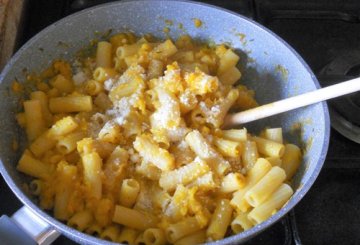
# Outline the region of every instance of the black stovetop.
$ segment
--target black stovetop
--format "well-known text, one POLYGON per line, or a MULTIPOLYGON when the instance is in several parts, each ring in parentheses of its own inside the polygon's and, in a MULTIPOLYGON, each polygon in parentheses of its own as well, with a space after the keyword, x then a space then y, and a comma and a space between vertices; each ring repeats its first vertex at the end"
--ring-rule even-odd
MULTIPOLYGON (((317 180, 309 192, 290 214, 281 221, 246 243, 247 245, 254 244, 272 245, 273 244, 360 244, 360 149, 359 145, 347 139, 332 128, 329 150, 324 166, 317 180)), ((329 85, 326 80, 321 80, 320 71, 328 64, 338 56, 344 53, 360 50, 360 2, 356 0, 346 1, 342 0, 291 0, 208 0, 204 2, 220 6, 250 17, 266 26, 287 41, 306 61, 320 80, 321 85, 325 86, 329 85)), ((67 15, 87 7, 106 2, 102 0, 69 0, 59 1, 37 0, 29 0, 24 25, 24 31, 19 40, 19 46, 43 28, 55 21, 67 15)), ((10 215, 19 208, 21 204, 0 177, 0 214, 10 215)), ((60 237, 54 244, 75 244, 64 237, 60 237)))

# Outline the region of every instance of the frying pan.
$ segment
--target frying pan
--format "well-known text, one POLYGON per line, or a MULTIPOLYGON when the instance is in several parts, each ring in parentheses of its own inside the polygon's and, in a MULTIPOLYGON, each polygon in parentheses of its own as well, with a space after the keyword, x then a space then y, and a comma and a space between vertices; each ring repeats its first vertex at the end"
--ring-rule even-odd
MULTIPOLYGON (((9 88, 15 78, 21 81, 25 80, 23 71, 24 67, 29 71, 39 71, 50 65, 52 60, 59 57, 70 60, 77 50, 89 44, 89 40, 97 38, 96 32, 105 32, 111 28, 113 32, 132 31, 139 35, 151 33, 160 38, 166 38, 169 34, 174 39, 185 33, 198 40, 216 43, 228 43, 241 55, 242 83, 256 91, 256 98, 260 104, 267 103, 317 89, 319 84, 312 72, 300 56, 284 41, 266 28, 247 18, 232 12, 202 3, 182 1, 145 1, 137 0, 105 4, 76 13, 59 21, 42 31, 25 44, 13 57, 4 69, 0 77, 0 103, 1 107, 0 134, 0 169, 5 181, 25 206, 11 218, 4 216, 1 219, 0 237, 6 237, 15 242, 22 238, 18 228, 26 229, 25 237, 33 237, 37 242, 45 244, 51 242, 59 232, 79 243, 94 244, 112 244, 85 234, 71 228, 53 218, 50 214, 40 209, 34 199, 26 193, 23 184, 30 179, 17 171, 16 167, 21 151, 14 152, 11 147, 14 139, 21 143, 22 148, 25 144, 25 137, 22 130, 16 125, 15 114, 18 110, 18 98, 11 93, 9 88), (199 28, 194 25, 194 18, 200 19, 203 23, 199 28), (161 31, 167 26, 171 30, 168 34, 161 31), (182 28, 178 27, 181 22, 182 28)), ((296 190, 293 196, 286 205, 268 220, 244 232, 221 240, 216 244, 237 244, 245 241, 259 233, 279 220, 301 200, 315 181, 322 167, 328 147, 329 137, 329 117, 326 103, 317 104, 245 125, 252 132, 256 132, 265 127, 283 127, 287 141, 303 146, 304 156, 301 166, 293 180, 292 185, 296 190)))

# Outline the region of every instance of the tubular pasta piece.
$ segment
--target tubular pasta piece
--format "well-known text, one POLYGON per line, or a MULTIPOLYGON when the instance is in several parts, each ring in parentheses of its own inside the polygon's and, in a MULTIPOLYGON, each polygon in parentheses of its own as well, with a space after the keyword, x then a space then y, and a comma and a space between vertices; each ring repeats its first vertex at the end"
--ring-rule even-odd
POLYGON ((175 170, 166 172, 163 172, 160 178, 159 183, 160 187, 164 188, 166 190, 173 190, 180 184, 186 185, 196 179, 200 176, 210 171, 210 169, 204 160, 203 160, 199 158, 194 158, 196 159, 192 162, 175 170))
POLYGON ((228 161, 227 161, 217 152, 212 147, 201 134, 198 130, 194 130, 192 131, 186 135, 185 140, 190 147, 199 157, 208 162, 213 169, 214 169, 217 174, 222 175, 226 172, 227 172, 230 167, 230 165, 228 161))
POLYGON ((257 224, 261 223, 267 219, 272 215, 273 215, 274 211, 279 210, 289 199, 293 193, 293 192, 292 188, 288 185, 286 184, 282 184, 266 201, 259 206, 255 208, 248 214, 248 218, 252 223, 257 224))
POLYGON ((157 222, 157 218, 147 213, 117 205, 116 204, 114 215, 112 221, 134 229, 141 230, 147 230, 145 229, 156 227, 157 222))
POLYGON ((284 155, 283 155, 281 167, 285 170, 287 178, 285 179, 290 180, 296 172, 299 167, 301 163, 302 157, 301 151, 299 147, 295 145, 291 144, 286 144, 285 147, 284 155))
POLYGON ((175 167, 174 158, 167 150, 161 148, 155 143, 151 137, 144 135, 140 135, 142 136, 137 136, 135 141, 134 143, 134 147, 144 159, 145 161, 149 161, 155 165, 159 168, 166 171, 171 170, 175 167))

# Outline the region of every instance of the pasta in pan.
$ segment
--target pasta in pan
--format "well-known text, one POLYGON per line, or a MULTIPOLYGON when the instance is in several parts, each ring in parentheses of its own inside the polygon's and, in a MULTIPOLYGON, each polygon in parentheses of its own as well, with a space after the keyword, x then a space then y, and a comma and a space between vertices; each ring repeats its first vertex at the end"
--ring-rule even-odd
POLYGON ((250 135, 245 128, 225 130, 220 129, 226 115, 232 109, 246 109, 256 106, 254 92, 239 84, 241 73, 237 65, 239 57, 232 49, 224 45, 212 46, 196 43, 188 35, 175 40, 155 41, 148 37, 136 38, 132 33, 119 33, 104 41, 98 42, 95 54, 81 59, 73 70, 68 62, 58 60, 38 78, 37 88, 23 104, 24 111, 17 115, 19 125, 25 128, 30 143, 18 163, 17 169, 34 178, 31 184, 42 208, 52 210, 56 218, 81 231, 115 242, 134 244, 193 244, 219 240, 229 235, 244 231, 266 220, 284 205, 294 192, 286 181, 292 178, 301 162, 301 150, 296 145, 284 143, 281 128, 268 128, 259 136, 250 135))

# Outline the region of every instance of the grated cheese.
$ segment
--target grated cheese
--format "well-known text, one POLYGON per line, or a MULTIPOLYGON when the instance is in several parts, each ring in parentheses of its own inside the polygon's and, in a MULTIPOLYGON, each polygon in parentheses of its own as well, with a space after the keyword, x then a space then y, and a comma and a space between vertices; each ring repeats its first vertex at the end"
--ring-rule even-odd
POLYGON ((110 78, 104 81, 104 88, 106 91, 110 91, 112 88, 114 84, 114 79, 112 78, 110 78))
POLYGON ((82 84, 88 80, 87 76, 86 75, 83 71, 80 71, 76 73, 72 78, 74 82, 75 85, 78 86, 82 85, 82 84))

